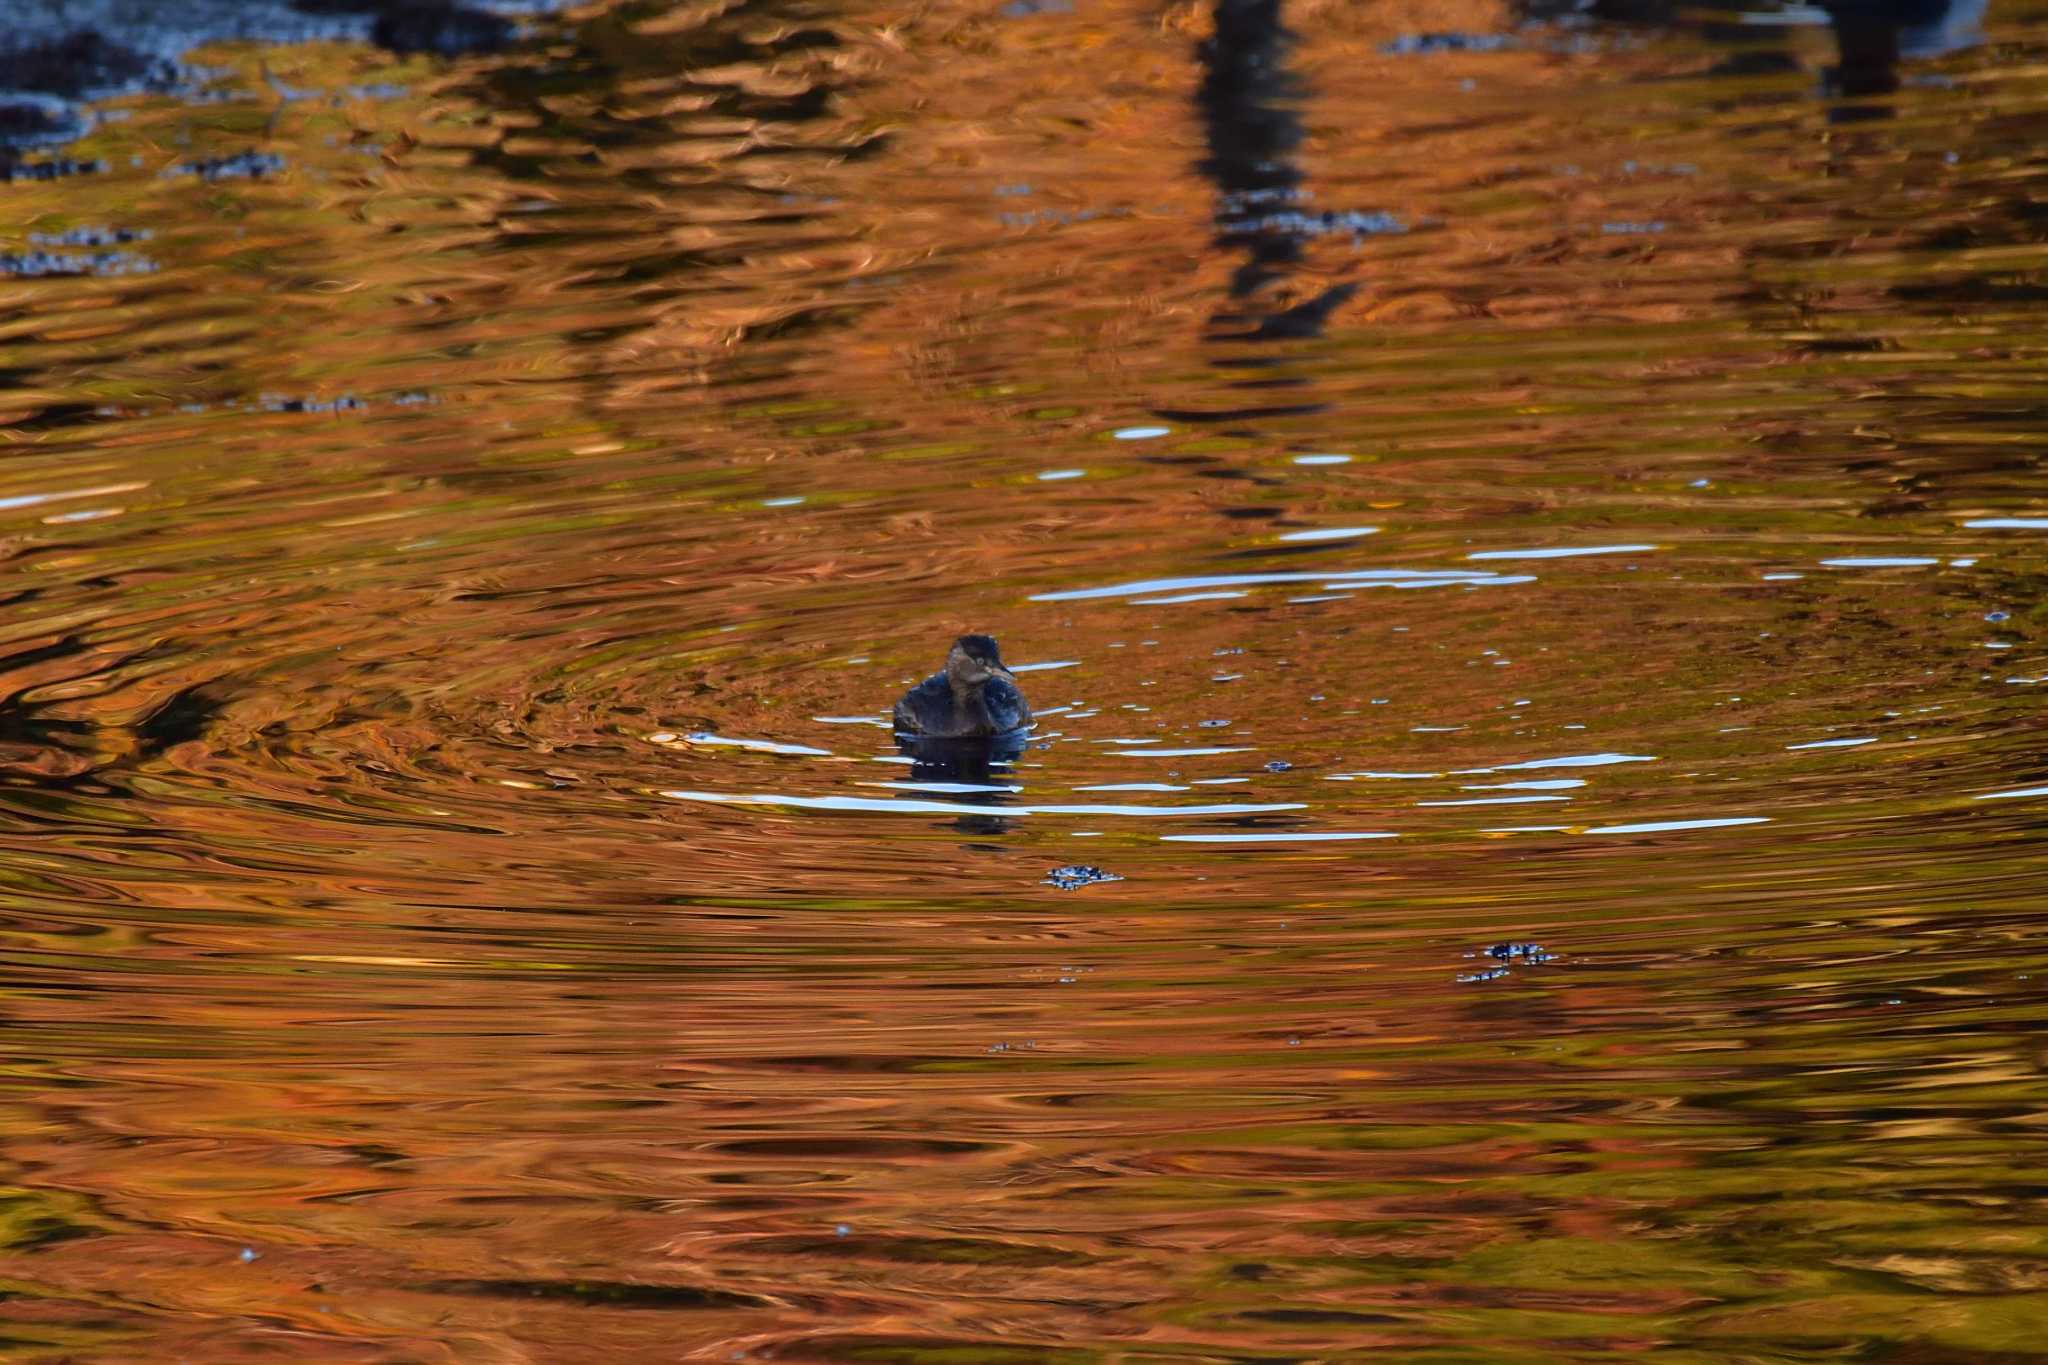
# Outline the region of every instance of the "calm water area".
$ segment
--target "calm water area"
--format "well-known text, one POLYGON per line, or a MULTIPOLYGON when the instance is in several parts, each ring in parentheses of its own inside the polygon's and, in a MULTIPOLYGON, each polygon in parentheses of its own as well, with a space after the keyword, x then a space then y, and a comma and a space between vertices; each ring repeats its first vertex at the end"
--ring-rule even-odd
POLYGON ((1699 9, 1641 3, 1277 0, 624 0, 443 14, 425 37, 320 1, 18 4, 0 68, 0 525, 0 1355, 20 1361, 1795 1362, 2006 1365, 2048 1356, 2048 2, 1699 9), (888 709, 963 630, 997 635, 1040 719, 1021 754, 954 765, 898 749, 888 709))

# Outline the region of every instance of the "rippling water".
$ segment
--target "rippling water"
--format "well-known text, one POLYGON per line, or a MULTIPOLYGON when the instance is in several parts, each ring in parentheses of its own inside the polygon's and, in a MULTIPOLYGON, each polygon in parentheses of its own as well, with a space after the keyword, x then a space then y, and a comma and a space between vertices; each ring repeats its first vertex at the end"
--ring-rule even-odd
POLYGON ((201 46, 182 85, 37 110, 77 123, 0 158, 0 1022, 7 1080, 0 1115, 0 1336, 18 1359, 596 1360, 675 1359, 2037 1360, 2048 1310, 2044 889, 2048 184, 2048 11, 2021 6, 1763 11, 1083 0, 906 9, 638 0, 526 17, 510 46, 446 57, 346 41, 201 46), (945 767, 897 750, 886 714, 961 629, 997 633, 1041 719, 1014 761, 945 767))

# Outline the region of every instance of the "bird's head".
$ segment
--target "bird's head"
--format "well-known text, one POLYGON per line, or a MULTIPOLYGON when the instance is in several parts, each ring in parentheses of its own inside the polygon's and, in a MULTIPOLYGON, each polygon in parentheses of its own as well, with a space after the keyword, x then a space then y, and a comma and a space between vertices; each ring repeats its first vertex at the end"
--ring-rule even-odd
POLYGON ((1002 662, 997 643, 991 636, 969 633, 956 639, 947 658, 946 671, 950 679, 957 684, 970 687, 982 685, 995 676, 1013 682, 1013 676, 1002 662))

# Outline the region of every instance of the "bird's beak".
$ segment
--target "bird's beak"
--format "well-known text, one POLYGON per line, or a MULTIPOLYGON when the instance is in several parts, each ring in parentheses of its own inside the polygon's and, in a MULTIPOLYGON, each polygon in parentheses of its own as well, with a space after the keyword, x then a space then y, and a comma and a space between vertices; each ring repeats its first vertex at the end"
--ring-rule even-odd
POLYGON ((990 666, 990 671, 994 676, 1014 684, 1014 676, 1008 668, 999 664, 990 666))

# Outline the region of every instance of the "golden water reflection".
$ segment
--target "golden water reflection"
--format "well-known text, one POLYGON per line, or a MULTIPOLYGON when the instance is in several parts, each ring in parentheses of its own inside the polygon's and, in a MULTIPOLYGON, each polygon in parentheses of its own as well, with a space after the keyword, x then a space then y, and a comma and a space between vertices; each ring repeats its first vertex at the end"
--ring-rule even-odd
POLYGON ((445 62, 345 44, 208 48, 221 98, 130 97, 65 153, 105 171, 3 184, 5 249, 87 226, 144 230, 149 271, 0 276, 8 451, 0 469, 0 1014, 9 1046, 0 1133, 5 1339, 23 1359, 519 1360, 772 1358, 2033 1359, 2044 1309, 2040 696, 2048 511, 2040 476, 2039 15, 1994 8, 1980 42, 1604 9, 1576 21, 1489 5, 1145 7, 1119 2, 889 11, 788 4, 597 4, 533 23, 518 47, 445 62), (887 708, 963 628, 996 632, 1042 718, 1030 748, 985 772, 930 771, 891 742, 887 708), (206 180, 177 168, 255 150, 282 158, 272 173, 206 180), (1045 874, 1077 863, 1123 878, 1062 891, 1045 874))

